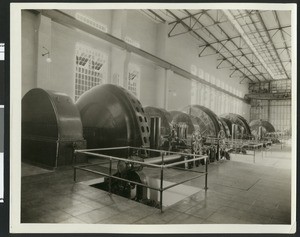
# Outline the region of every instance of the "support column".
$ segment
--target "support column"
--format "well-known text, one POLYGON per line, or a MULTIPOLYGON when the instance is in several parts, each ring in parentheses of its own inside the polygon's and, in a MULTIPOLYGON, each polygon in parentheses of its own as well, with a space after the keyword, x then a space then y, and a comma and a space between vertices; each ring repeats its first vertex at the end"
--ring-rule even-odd
MULTIPOLYGON (((168 105, 168 97, 169 91, 168 93, 169 88, 168 83, 169 74, 172 73, 171 70, 167 70, 163 68, 157 66, 156 69, 155 79, 156 81, 156 105, 157 107, 161 107, 165 109, 167 109, 168 105)), ((162 59, 166 59, 166 53, 167 39, 168 39, 167 35, 168 25, 165 23, 161 23, 157 25, 156 50, 156 55, 162 59)))
POLYGON ((127 88, 128 78, 128 70, 131 57, 131 53, 130 52, 126 52, 125 61, 124 59, 124 64, 123 73, 124 71, 123 80, 123 87, 126 88, 127 88))
POLYGON ((52 81, 51 80, 51 63, 46 61, 48 56, 51 58, 51 26, 52 22, 51 19, 40 14, 39 17, 38 33, 37 48, 37 87, 42 88, 48 88, 47 84, 52 81), (49 50, 49 55, 42 56, 42 55, 47 53, 49 50))
MULTIPOLYGON (((117 48, 118 47, 111 46, 111 56, 110 73, 111 77, 109 78, 108 79, 108 83, 119 85, 125 87, 126 85, 125 79, 127 74, 125 70, 128 66, 128 56, 126 50, 117 48)), ((122 39, 124 39, 126 34, 127 24, 127 11, 125 10, 113 10, 112 15, 112 23, 111 34, 116 37, 122 39)))
POLYGON ((166 70, 165 87, 164 86, 165 91, 164 96, 164 109, 169 110, 169 98, 172 94, 171 92, 170 94, 169 88, 169 84, 172 79, 174 75, 174 72, 170 70, 166 70))

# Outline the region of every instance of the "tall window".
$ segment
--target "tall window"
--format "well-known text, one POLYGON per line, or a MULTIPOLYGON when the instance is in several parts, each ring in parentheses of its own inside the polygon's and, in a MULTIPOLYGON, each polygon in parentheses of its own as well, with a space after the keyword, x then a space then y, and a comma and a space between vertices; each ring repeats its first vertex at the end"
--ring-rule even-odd
POLYGON ((197 81, 193 80, 191 80, 191 104, 197 104, 198 100, 197 98, 198 94, 197 95, 198 91, 198 85, 197 81))
POLYGON ((75 72, 75 102, 79 98, 81 94, 95 86, 100 85, 106 83, 107 63, 107 55, 98 50, 89 47, 81 44, 76 44, 76 51, 75 55, 76 59, 75 72))
POLYGON ((199 104, 203 106, 204 106, 205 94, 205 89, 203 84, 199 83, 198 92, 199 104))
POLYGON ((127 89, 134 95, 139 99, 140 99, 140 68, 138 65, 131 63, 129 63, 128 67, 127 84, 127 89))
POLYGON ((291 128, 291 101, 289 100, 277 100, 279 101, 272 100, 270 103, 270 121, 273 125, 277 131, 281 131, 290 130, 291 128))

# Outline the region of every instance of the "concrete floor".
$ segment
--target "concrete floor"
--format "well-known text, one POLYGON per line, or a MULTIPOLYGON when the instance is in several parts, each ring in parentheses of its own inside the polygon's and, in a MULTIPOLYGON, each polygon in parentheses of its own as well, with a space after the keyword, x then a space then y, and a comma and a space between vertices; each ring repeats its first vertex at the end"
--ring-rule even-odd
MULTIPOLYGON (((282 150, 279 145, 273 145, 271 150, 263 155, 257 153, 255 165, 251 156, 234 155, 230 161, 221 161, 209 164, 208 189, 206 193, 203 189, 204 185, 204 177, 189 182, 184 185, 200 188, 197 192, 164 209, 162 214, 159 210, 116 195, 110 195, 104 191, 89 186, 85 182, 99 177, 82 171, 78 172, 79 182, 73 183, 73 168, 68 167, 52 172, 37 168, 26 164, 22 164, 21 223, 97 223, 120 224, 221 224, 229 223, 233 224, 237 223, 252 224, 290 224, 291 200, 290 148, 287 144, 282 150)), ((183 175, 178 170, 168 170, 167 180, 171 182, 179 181, 183 175)))

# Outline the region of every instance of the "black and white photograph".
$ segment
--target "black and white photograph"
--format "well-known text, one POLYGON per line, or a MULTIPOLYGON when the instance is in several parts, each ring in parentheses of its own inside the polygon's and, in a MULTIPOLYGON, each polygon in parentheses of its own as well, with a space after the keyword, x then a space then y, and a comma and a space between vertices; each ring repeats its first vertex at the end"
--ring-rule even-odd
POLYGON ((296 66, 296 4, 207 4, 130 4, 12 3, 11 8, 11 62, 10 99, 10 193, 10 232, 15 233, 221 233, 292 233, 296 231, 296 66))

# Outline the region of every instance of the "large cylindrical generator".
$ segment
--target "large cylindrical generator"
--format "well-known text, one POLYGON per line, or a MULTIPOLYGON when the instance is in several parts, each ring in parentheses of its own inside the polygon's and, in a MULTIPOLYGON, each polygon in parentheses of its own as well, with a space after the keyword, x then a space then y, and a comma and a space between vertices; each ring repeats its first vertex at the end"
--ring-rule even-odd
POLYGON ((110 84, 103 85, 94 87, 82 95, 76 103, 81 115, 84 136, 87 141, 87 147, 90 148, 116 147, 125 146, 130 146, 141 147, 139 146, 150 147, 149 134, 150 130, 148 125, 148 121, 144 113, 144 110, 139 100, 134 97, 131 93, 127 91, 122 87, 110 84))
POLYGON ((29 91, 22 99, 22 161, 26 161, 38 165, 48 168, 56 168, 60 166, 69 165, 73 163, 73 153, 74 149, 86 148, 86 142, 83 137, 82 125, 79 113, 77 108, 70 97, 62 93, 35 88, 29 91))

